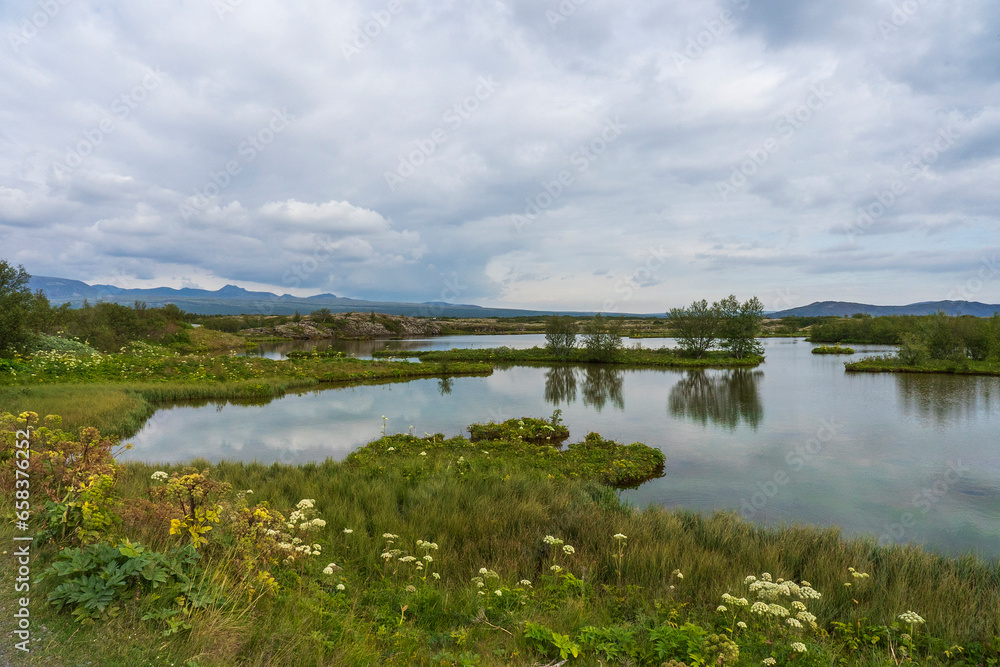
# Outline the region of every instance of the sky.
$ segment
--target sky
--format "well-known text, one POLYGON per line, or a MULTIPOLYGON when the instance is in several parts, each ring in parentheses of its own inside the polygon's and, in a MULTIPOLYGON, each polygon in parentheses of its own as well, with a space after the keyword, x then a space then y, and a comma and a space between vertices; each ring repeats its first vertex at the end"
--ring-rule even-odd
POLYGON ((319 293, 378 300, 438 301, 524 308, 656 313, 703 298, 758 296, 770 311, 831 299, 890 305, 946 299, 1000 302, 1000 3, 988 0, 677 0, 670 2, 583 0, 344 0, 335 2, 256 0, 5 0, 0 8, 0 258, 41 274, 126 287, 242 287, 304 296, 319 293))

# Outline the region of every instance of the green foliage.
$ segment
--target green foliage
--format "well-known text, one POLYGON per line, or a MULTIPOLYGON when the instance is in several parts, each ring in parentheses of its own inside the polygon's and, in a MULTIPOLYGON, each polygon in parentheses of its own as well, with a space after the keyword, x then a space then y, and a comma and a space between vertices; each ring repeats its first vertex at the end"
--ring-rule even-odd
POLYGON ((734 359, 741 359, 763 356, 763 348, 755 338, 760 335, 763 318, 763 304, 755 297, 741 304, 733 294, 724 299, 709 306, 706 300, 694 301, 688 308, 673 308, 668 313, 673 334, 678 338, 682 350, 689 356, 700 359, 718 342, 721 348, 728 351, 734 359))
POLYGON ((575 658, 579 657, 581 648, 579 644, 573 641, 570 636, 558 633, 540 624, 527 621, 525 625, 524 637, 531 648, 544 655, 558 655, 560 659, 565 660, 571 657, 575 658))
POLYGON ((709 632, 702 627, 691 623, 686 623, 682 626, 668 625, 657 626, 649 631, 649 656, 657 661, 678 660, 694 660, 693 664, 701 664, 701 651, 702 645, 709 632))
POLYGON ((176 593, 190 596, 198 606, 205 606, 207 601, 201 596, 194 595, 192 575, 198 555, 190 545, 165 554, 147 550, 143 545, 126 542, 116 547, 106 544, 94 544, 82 547, 63 549, 39 576, 37 582, 52 580, 57 584, 48 595, 48 602, 61 611, 65 608, 70 608, 74 617, 82 623, 92 623, 97 620, 112 618, 118 614, 120 602, 136 591, 150 591, 163 588, 174 588, 176 593))
POLYGON ((578 331, 578 327, 575 320, 568 316, 553 316, 547 320, 545 330, 546 348, 554 353, 557 357, 565 359, 571 350, 576 347, 576 339, 578 331))
POLYGON ((717 305, 719 316, 721 345, 722 349, 729 351, 733 357, 740 359, 763 355, 763 348, 757 340, 763 318, 763 305, 758 298, 754 297, 746 302, 740 303, 733 294, 721 301, 717 305))
POLYGON ((617 318, 604 318, 600 313, 584 325, 583 345, 587 360, 591 362, 606 363, 615 360, 622 348, 621 321, 617 318))
POLYGON ((120 502, 114 495, 115 478, 108 474, 91 475, 89 479, 78 487, 70 489, 61 502, 47 501, 43 515, 44 528, 42 532, 43 537, 63 539, 68 537, 81 544, 90 544, 110 538, 122 521, 117 512, 120 502))
POLYGON ((13 267, 4 260, 0 259, 0 357, 10 356, 24 345, 28 337, 28 325, 27 320, 33 301, 32 293, 28 287, 29 276, 23 266, 13 267))
POLYGON ((471 442, 477 442, 489 440, 521 440, 528 443, 556 445, 566 440, 569 436, 569 429, 562 425, 542 419, 526 417, 510 419, 501 423, 473 424, 468 427, 471 442))
POLYGON ((673 333, 678 340, 682 349, 688 354, 696 358, 702 358, 706 352, 712 348, 719 334, 720 314, 717 303, 710 307, 707 301, 703 299, 694 301, 688 308, 672 308, 668 313, 673 333))
POLYGON ((838 345, 834 346, 830 346, 822 345, 823 346, 818 346, 812 349, 812 354, 825 355, 854 354, 854 349, 847 347, 843 347, 838 345))
POLYGON ((165 480, 165 484, 155 486, 150 489, 150 496, 156 501, 178 506, 182 514, 181 518, 171 519, 169 534, 189 538, 191 546, 198 548, 208 542, 208 534, 220 520, 221 506, 216 502, 231 490, 231 485, 210 478, 208 468, 200 472, 193 468, 185 468, 180 475, 176 472, 165 480))

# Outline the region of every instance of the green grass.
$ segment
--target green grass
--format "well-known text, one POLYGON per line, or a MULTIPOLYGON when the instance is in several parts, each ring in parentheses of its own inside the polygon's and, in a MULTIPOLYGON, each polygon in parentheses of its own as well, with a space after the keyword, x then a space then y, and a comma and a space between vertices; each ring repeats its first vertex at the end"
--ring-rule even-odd
POLYGON ((576 364, 593 363, 604 363, 634 367, 675 368, 709 368, 754 367, 763 362, 763 357, 755 356, 737 359, 724 352, 709 352, 699 359, 683 356, 676 350, 665 348, 658 349, 624 348, 616 352, 610 360, 594 361, 585 348, 574 348, 565 355, 560 355, 546 348, 513 349, 508 347, 475 349, 454 349, 446 351, 404 351, 386 350, 373 352, 375 358, 417 358, 425 362, 447 363, 452 362, 475 362, 502 365, 506 364, 547 365, 566 363, 576 364))
POLYGON ((927 360, 915 365, 905 363, 896 356, 883 356, 869 357, 845 364, 846 371, 853 372, 896 373, 925 373, 948 374, 981 375, 1000 375, 1000 362, 990 361, 977 361, 969 359, 960 361, 944 360, 927 360))
MULTIPOLYGON (((295 565, 269 567, 281 588, 273 595, 248 595, 227 523, 217 525, 199 563, 198 589, 220 593, 219 600, 187 616, 191 629, 164 637, 165 622, 142 619, 148 611, 177 607, 170 596, 156 600, 154 591, 127 596, 117 617, 85 627, 43 603, 53 584, 33 586, 32 623, 40 643, 25 665, 241 665, 547 665, 559 661, 552 645, 529 638, 538 626, 563 635, 583 651, 573 665, 661 664, 646 658, 608 659, 608 649, 648 656, 658 635, 732 632, 734 615, 715 612, 723 594, 751 597, 743 578, 752 575, 808 581, 823 597, 807 602, 822 631, 800 633, 739 610, 749 629, 736 631, 740 665, 758 665, 771 654, 783 665, 891 665, 890 639, 897 657, 905 628, 895 618, 910 609, 927 619, 917 635, 918 664, 984 665, 1000 659, 1000 616, 1000 569, 973 558, 946 559, 906 546, 879 547, 873 539, 844 540, 836 529, 793 526, 765 528, 724 513, 708 516, 656 507, 639 510, 618 501, 614 489, 601 483, 609 463, 630 452, 601 444, 592 457, 574 458, 574 445, 560 449, 516 439, 478 441, 397 434, 377 439, 342 462, 291 465, 224 462, 211 467, 211 477, 252 493, 252 503, 267 503, 287 516, 302 498, 312 499, 326 527, 311 536, 324 552, 295 565), (393 557, 388 564, 380 555, 387 548, 384 533, 396 534, 393 547, 422 558, 417 539, 437 543, 430 566, 438 580, 393 557), (481 567, 497 573, 480 596, 476 581, 481 567), (834 623, 868 637, 855 649, 834 623), (791 659, 790 642, 802 640, 809 652, 791 659), (571 555, 545 541, 550 535, 575 548, 571 555), (620 638, 598 648, 594 634, 620 638), (321 571, 331 561, 343 568, 330 576, 321 571), (962 660, 945 656, 957 645, 962 647, 962 660), (871 575, 866 579, 852 579, 850 567, 871 575), (549 569, 554 562, 564 569, 557 576, 549 569)), ((131 462, 121 467, 117 488, 128 509, 148 497, 155 465, 131 462)), ((131 518, 114 534, 164 551, 180 540, 167 534, 166 522, 131 518)), ((12 609, 14 567, 0 568, 0 605, 12 609)), ((55 557, 57 545, 36 544, 32 569, 36 575, 55 557)), ((634 446, 632 461, 640 466, 648 448, 634 446)), ((11 544, 12 522, 3 522, 0 538, 11 544)), ((11 498, 0 496, 0 510, 9 515, 11 498)), ((687 647, 671 656, 691 662, 687 647)))
POLYGON ((839 345, 831 346, 821 345, 812 349, 812 354, 827 355, 854 354, 854 349, 849 347, 844 347, 839 345))

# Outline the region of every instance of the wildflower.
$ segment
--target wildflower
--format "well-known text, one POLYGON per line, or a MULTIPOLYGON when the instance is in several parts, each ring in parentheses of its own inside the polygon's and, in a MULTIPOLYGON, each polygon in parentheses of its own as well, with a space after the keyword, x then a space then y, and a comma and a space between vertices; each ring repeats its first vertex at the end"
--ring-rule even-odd
POLYGON ((763 660, 763 664, 765 665, 772 666, 776 665, 777 663, 776 659, 772 657, 768 657, 763 660))
POLYGON ((800 629, 803 627, 800 621, 795 618, 787 618, 786 622, 789 626, 796 629, 800 629))
POLYGON ((168 477, 167 473, 163 471, 156 471, 151 475, 151 479, 155 481, 167 481, 168 477))
POLYGON ((754 602, 750 609, 751 613, 760 615, 764 615, 769 613, 769 608, 767 604, 763 602, 758 601, 754 602))
POLYGON ((440 578, 440 574, 436 572, 433 572, 432 575, 433 578, 437 580, 441 579, 440 578))
POLYGON ((562 569, 562 567, 558 565, 551 565, 550 570, 556 573, 560 572, 562 569))
POLYGON ((417 562, 415 566, 418 571, 422 571, 424 567, 422 563, 418 562, 417 562))
POLYGON ((394 534, 390 533, 383 533, 382 537, 385 539, 390 540, 394 540, 398 538, 398 536, 394 534))
POLYGON ((416 557, 408 555, 398 558, 399 562, 407 563, 416 561, 416 557))
POLYGON ((314 499, 303 499, 295 506, 299 510, 309 509, 314 507, 315 501, 314 499))
POLYGON ((736 600, 734 604, 738 606, 745 607, 749 606, 749 601, 745 598, 738 598, 740 599, 736 600))
POLYGON ((353 529, 347 528, 343 529, 343 531, 344 534, 351 534, 353 533, 353 529))
POLYGON ((719 605, 716 610, 717 612, 724 613, 728 611, 728 608, 724 605, 719 605))
POLYGON ((427 456, 427 455, 426 451, 422 451, 420 454, 420 456, 427 456))
POLYGON ((336 587, 337 590, 339 591, 343 591, 347 588, 346 587, 343 583, 339 583, 336 587))
POLYGON ((739 621, 736 626, 741 629, 746 629, 748 628, 747 624, 743 621, 739 621))
POLYGON ((502 591, 500 590, 495 590, 494 593, 497 597, 502 597, 502 591))
POLYGON ((387 450, 387 452, 391 452, 395 451, 395 447, 389 447, 387 450))
POLYGON ((563 544, 563 540, 553 537, 555 536, 547 535, 543 540, 543 542, 552 546, 558 546, 563 544))
POLYGON ((416 592, 416 587, 412 585, 407 585, 405 589, 406 592, 411 593, 416 592))
POLYGON ((333 568, 329 566, 328 565, 325 569, 324 567, 323 573, 327 575, 332 575, 334 572, 333 568))
POLYGON ((768 612, 772 615, 777 617, 782 618, 789 616, 789 610, 783 607, 783 606, 773 603, 768 606, 768 612))
POLYGON ((684 576, 679 569, 675 569, 672 573, 672 575, 677 577, 677 578, 683 580, 684 576))
POLYGON ((488 572, 487 568, 484 567, 479 569, 479 574, 484 575, 486 575, 488 572))
POLYGON ((800 597, 807 599, 819 599, 823 595, 804 583, 803 584, 800 588, 800 597))
POLYGON ((529 587, 532 585, 530 580, 523 579, 519 581, 519 585, 523 586, 527 586, 529 587))
POLYGON ((805 653, 807 650, 806 646, 800 642, 793 642, 790 646, 792 649, 800 653, 805 653))
POLYGON ((750 584, 756 581, 757 579, 754 575, 750 575, 745 578, 744 583, 745 584, 750 584))
POLYGON ((624 534, 618 533, 613 536, 615 540, 625 540, 628 538, 624 534))
POLYGON ((772 575, 769 573, 765 572, 761 574, 761 579, 765 581, 770 582, 772 581, 772 575))
POLYGON ((904 613, 899 615, 897 618, 905 623, 914 624, 921 624, 925 623, 925 620, 913 611, 908 611, 904 613))
POLYGON ((248 489, 244 492, 248 495, 253 495, 253 493, 254 493, 252 489, 248 489))
POLYGON ((576 553, 575 552, 575 548, 570 545, 563 545, 563 552, 568 555, 576 553))
POLYGON ((794 601, 791 603, 791 607, 797 611, 805 611, 806 607, 802 602, 798 601, 794 601))

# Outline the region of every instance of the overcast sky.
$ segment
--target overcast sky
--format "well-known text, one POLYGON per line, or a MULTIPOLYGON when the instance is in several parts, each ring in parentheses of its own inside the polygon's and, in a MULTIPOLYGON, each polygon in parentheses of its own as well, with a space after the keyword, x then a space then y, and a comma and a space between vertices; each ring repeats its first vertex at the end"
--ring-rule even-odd
POLYGON ((579 0, 354 1, 192 0, 99 2, 84 0, 13 0, 0 4, 0 256, 33 273, 129 287, 242 287, 303 295, 325 292, 360 298, 630 312, 659 312, 698 298, 759 296, 769 310, 834 299, 890 304, 954 298, 1000 303, 1000 4, 993 0, 681 0, 670 2, 579 0))

